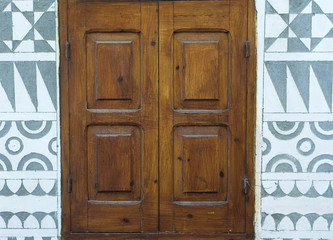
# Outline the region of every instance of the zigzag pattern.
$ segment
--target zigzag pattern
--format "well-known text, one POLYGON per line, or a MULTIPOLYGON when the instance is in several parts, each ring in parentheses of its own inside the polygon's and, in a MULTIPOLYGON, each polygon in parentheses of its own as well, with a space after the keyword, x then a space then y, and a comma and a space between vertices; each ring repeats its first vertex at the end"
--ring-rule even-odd
POLYGON ((305 113, 329 113, 333 111, 332 106, 333 100, 332 96, 333 76, 333 62, 279 62, 265 62, 264 85, 264 96, 265 102, 264 106, 265 112, 272 112, 305 113))
POLYGON ((0 77, 0 112, 55 112, 57 108, 56 91, 56 62, 45 62, 41 61, 39 62, 0 62, 0 72, 2 73, 0 77))

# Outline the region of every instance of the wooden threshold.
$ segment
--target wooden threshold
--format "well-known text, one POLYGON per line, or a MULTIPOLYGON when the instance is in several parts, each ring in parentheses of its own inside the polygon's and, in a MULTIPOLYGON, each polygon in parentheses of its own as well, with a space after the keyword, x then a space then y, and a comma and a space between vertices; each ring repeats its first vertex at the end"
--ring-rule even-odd
POLYGON ((187 234, 171 233, 165 232, 167 233, 130 233, 126 234, 122 233, 111 233, 113 234, 107 233, 92 234, 82 233, 72 233, 66 237, 64 235, 63 239, 70 240, 68 239, 75 240, 83 239, 86 240, 117 240, 121 239, 132 240, 137 240, 152 239, 156 240, 160 239, 167 240, 171 239, 184 240, 204 240, 208 239, 215 240, 249 240, 255 238, 251 235, 241 234, 187 234))

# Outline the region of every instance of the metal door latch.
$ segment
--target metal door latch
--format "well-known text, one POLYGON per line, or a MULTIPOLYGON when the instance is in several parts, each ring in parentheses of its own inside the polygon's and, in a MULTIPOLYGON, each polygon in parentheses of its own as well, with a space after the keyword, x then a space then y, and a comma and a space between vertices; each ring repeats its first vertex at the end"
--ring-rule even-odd
POLYGON ((247 195, 249 191, 250 186, 249 181, 247 177, 246 176, 243 180, 242 187, 243 185, 243 191, 245 195, 247 195))

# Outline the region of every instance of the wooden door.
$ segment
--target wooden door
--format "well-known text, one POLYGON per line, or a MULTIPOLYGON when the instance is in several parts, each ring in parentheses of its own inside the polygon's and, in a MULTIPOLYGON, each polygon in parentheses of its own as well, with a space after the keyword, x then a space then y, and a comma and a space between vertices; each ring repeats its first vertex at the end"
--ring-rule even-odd
POLYGON ((158 23, 157 2, 133 2, 129 3, 101 1, 69 1, 69 40, 71 47, 69 82, 70 126, 70 153, 72 184, 71 209, 71 232, 158 232, 158 64, 158 23))
POLYGON ((242 187, 242 181, 246 174, 245 170, 246 148, 246 66, 247 62, 244 56, 244 43, 247 39, 247 17, 243 10, 247 8, 247 1, 240 0, 222 1, 186 1, 160 2, 159 67, 160 84, 159 91, 160 140, 159 144, 160 158, 160 230, 165 231, 187 233, 236 233, 245 232, 246 226, 246 200, 242 187))
POLYGON ((152 1, 68 0, 68 39, 70 47, 68 98, 69 102, 69 163, 71 184, 70 193, 70 228, 66 228, 74 239, 170 239, 223 239, 231 236, 236 239, 244 239, 246 233, 252 233, 252 213, 249 214, 248 197, 244 194, 243 181, 247 174, 246 162, 249 134, 247 118, 248 104, 247 60, 243 46, 247 39, 247 0, 193 1, 152 1), (111 233, 106 236, 98 233, 111 233), (86 235, 76 233, 94 233, 86 235))

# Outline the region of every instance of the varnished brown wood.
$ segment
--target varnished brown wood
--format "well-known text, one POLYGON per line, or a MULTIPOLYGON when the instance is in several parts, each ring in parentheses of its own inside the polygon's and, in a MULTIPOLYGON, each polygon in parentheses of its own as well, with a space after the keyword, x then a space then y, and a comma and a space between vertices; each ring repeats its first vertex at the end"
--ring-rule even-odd
POLYGON ((174 79, 173 77, 174 93, 174 109, 194 109, 198 110, 205 109, 216 109, 220 111, 227 109, 228 105, 229 81, 229 69, 228 65, 229 56, 228 52, 229 46, 228 34, 224 32, 204 32, 200 33, 196 32, 185 32, 175 33, 173 38, 174 44, 173 56, 174 60, 173 65, 174 79))
POLYGON ((183 240, 204 240, 208 239, 215 240, 250 240, 254 238, 247 236, 244 234, 186 234, 164 233, 154 233, 132 234, 110 234, 104 233, 102 234, 73 234, 63 239, 68 239, 79 240, 83 239, 88 240, 115 240, 119 239, 128 240, 144 240, 148 239, 157 240, 161 239, 166 240, 172 239, 183 240))
POLYGON ((219 201, 214 204, 223 204, 227 200, 228 166, 228 157, 229 133, 227 127, 207 126, 187 126, 185 127, 177 127, 174 132, 174 155, 173 159, 174 185, 174 194, 173 198, 176 204, 180 205, 184 202, 189 201, 197 202, 208 201, 219 201))
POLYGON ((158 61, 158 47, 151 42, 157 41, 158 33, 157 2, 136 2, 131 4, 118 2, 99 2, 93 1, 77 2, 69 1, 69 40, 71 44, 71 61, 69 74, 70 106, 70 155, 73 190, 71 197, 71 232, 137 232, 158 231, 158 94, 158 71, 154 64, 158 61))
MULTIPOLYGON (((160 69, 160 104, 160 174, 160 231, 179 232, 185 233, 196 232, 204 233, 245 232, 246 228, 246 197, 242 190, 242 180, 246 175, 245 161, 246 161, 246 69, 247 62, 244 56, 244 43, 247 39, 247 16, 240 9, 247 9, 247 1, 238 0, 230 1, 204 1, 160 2, 160 69), (189 170, 174 159, 173 152, 179 153, 179 145, 187 145, 186 141, 177 141, 173 136, 178 134, 176 127, 193 128, 191 135, 205 135, 199 130, 204 126, 221 126, 227 127, 230 134, 230 142, 226 141, 218 143, 225 147, 228 154, 225 158, 227 185, 222 196, 229 196, 223 201, 214 197, 214 192, 210 199, 201 200, 201 195, 209 193, 192 194, 190 200, 178 202, 176 193, 180 191, 178 186, 195 189, 193 185, 186 185, 187 182, 201 172, 193 171, 182 177, 179 168, 183 166, 183 172, 189 170), (204 92, 188 91, 186 86, 181 88, 182 93, 178 90, 181 80, 183 85, 191 83, 198 88, 205 84, 204 92), (206 47, 199 48, 198 46, 186 49, 186 44, 206 44, 206 47), (200 57, 210 61, 206 63, 208 70, 202 67, 195 67, 202 64, 200 57), (214 80, 217 75, 226 83, 218 86, 214 80), (222 54, 220 48, 213 46, 214 42, 220 42, 225 49, 222 54), (216 93, 214 87, 221 88, 225 97, 216 93), (185 52, 207 52, 205 53, 197 54, 197 58, 185 52), (217 105, 214 100, 221 97, 223 105, 217 105), (210 116, 211 121, 208 119, 200 118, 201 113, 210 116), (181 119, 186 121, 183 126, 175 124, 181 119), (218 74, 214 69, 216 64, 223 74, 218 74), (181 101, 186 102, 186 100, 194 105, 180 105, 181 101), (200 74, 206 74, 209 80, 204 79, 200 74), (180 76, 180 70, 189 76, 180 76), (182 69, 183 66, 191 68, 187 71, 182 69), (213 108, 206 103, 216 104, 213 108), (204 98, 206 104, 200 104, 204 98), (192 66, 194 73, 189 73, 192 66), (195 114, 196 118, 187 116, 195 114), (220 61, 216 61, 217 57, 220 61), (191 82, 192 78, 196 78, 191 82)), ((209 180, 213 190, 217 184, 209 180)), ((213 145, 202 140, 201 144, 213 145)), ((200 143, 192 141, 192 145, 200 143)), ((192 153, 195 147, 191 146, 192 153)), ((213 164, 207 160, 208 165, 213 164)), ((207 185, 206 191, 210 189, 207 185)))
POLYGON ((255 165, 256 167, 255 158, 255 148, 256 122, 257 117, 256 100, 256 94, 257 58, 257 53, 256 48, 257 44, 256 33, 256 21, 255 0, 249 0, 247 10, 247 30, 248 38, 250 45, 250 55, 248 59, 247 66, 247 133, 246 137, 247 141, 246 150, 247 151, 246 166, 246 173, 249 178, 249 183, 251 187, 248 195, 246 209, 246 232, 249 238, 254 238, 255 231, 254 227, 255 223, 254 217, 256 208, 255 207, 255 198, 260 199, 261 196, 255 196, 255 192, 254 190, 256 185, 255 183, 261 179, 255 179, 255 165))
POLYGON ((140 107, 141 88, 140 53, 140 33, 99 33, 87 33, 87 96, 88 100, 87 104, 89 109, 136 109, 140 107))
POLYGON ((174 23, 174 29, 177 31, 184 29, 190 30, 191 29, 198 29, 202 30, 213 29, 221 29, 222 25, 224 27, 222 29, 228 29, 229 25, 229 1, 206 1, 173 1, 174 9, 173 19, 174 23), (202 7, 198 8, 198 3, 202 7), (189 9, 194 10, 189 12, 189 9))
POLYGON ((140 203, 135 203, 134 201, 132 205, 126 204, 122 205, 118 204, 114 204, 111 208, 108 204, 97 204, 93 202, 88 202, 88 217, 89 221, 88 226, 88 232, 141 232, 141 222, 140 203))
POLYGON ((88 197, 89 201, 137 201, 141 200, 141 167, 142 163, 141 140, 142 138, 140 128, 133 126, 88 126, 88 138, 87 142, 88 146, 88 197))
POLYGON ((61 220, 62 224, 61 229, 61 235, 63 239, 68 238, 71 230, 70 219, 71 215, 70 210, 70 194, 68 191, 68 179, 70 175, 69 141, 69 103, 68 62, 66 58, 66 43, 68 40, 68 18, 67 20, 68 14, 67 8, 68 6, 67 0, 59 0, 58 3, 59 44, 60 58, 59 56, 60 64, 59 71, 60 85, 59 83, 60 91, 60 106, 58 106, 60 113, 60 121, 61 129, 60 127, 61 147, 61 192, 61 220))
MULTIPOLYGON (((198 206, 195 216, 190 204, 187 208, 188 201, 174 201, 174 211, 168 202, 173 200, 173 178, 166 178, 170 172, 174 171, 173 164, 174 158, 163 144, 173 144, 174 130, 170 133, 161 123, 169 121, 172 129, 176 127, 190 127, 195 125, 213 127, 229 126, 231 145, 240 140, 240 149, 246 151, 244 158, 244 174, 237 178, 232 176, 227 187, 234 187, 239 183, 234 181, 248 175, 251 186, 254 186, 254 157, 255 87, 255 21, 254 0, 249 0, 248 7, 246 1, 229 1, 235 4, 234 8, 226 1, 200 1, 204 10, 187 11, 185 4, 194 9, 198 2, 193 1, 159 2, 159 22, 157 22, 157 3, 139 3, 132 0, 130 4, 136 7, 128 7, 126 1, 112 1, 70 0, 69 8, 74 16, 81 16, 81 21, 76 22, 81 29, 90 29, 86 34, 119 34, 124 33, 140 35, 140 43, 144 50, 140 52, 140 74, 148 77, 148 81, 138 87, 144 86, 138 93, 143 93, 142 109, 136 105, 129 106, 128 102, 117 109, 116 105, 134 97, 116 92, 119 103, 114 102, 107 107, 96 107, 89 109, 77 107, 78 112, 84 113, 80 119, 72 113, 69 119, 70 105, 74 106, 72 94, 86 96, 86 93, 71 85, 71 77, 67 77, 67 62, 65 58, 65 43, 67 39, 67 1, 60 0, 59 7, 60 34, 61 92, 62 182, 62 239, 253 239, 254 193, 250 190, 249 196, 244 196, 246 208, 241 206, 234 214, 245 212, 246 222, 242 231, 246 234, 179 234, 174 233, 156 234, 152 232, 164 231, 189 232, 214 232, 220 225, 219 232, 228 231, 226 221, 232 221, 229 225, 236 233, 238 224, 242 225, 242 220, 235 218, 226 220, 224 216, 231 213, 219 210, 219 201, 211 200, 212 205, 207 209, 218 209, 213 214, 204 207, 205 200, 197 199, 203 203, 198 206), (77 234, 71 233, 77 224, 69 221, 75 212, 70 210, 70 196, 85 196, 75 193, 75 173, 80 171, 70 164, 71 148, 74 144, 70 139, 70 133, 84 131, 82 137, 88 132, 77 126, 71 129, 69 120, 75 118, 88 126, 143 126, 143 137, 142 155, 149 158, 143 158, 142 168, 147 172, 141 176, 143 196, 147 196, 147 201, 123 201, 124 205, 119 204, 112 210, 103 207, 95 209, 94 200, 88 202, 91 206, 87 216, 91 219, 90 226, 98 232, 109 232, 99 223, 107 222, 117 234, 77 234), (241 35, 249 38, 251 45, 251 54, 249 59, 244 61, 248 71, 239 75, 246 82, 246 107, 238 114, 231 113, 234 101, 233 92, 228 95, 230 110, 218 108, 214 109, 186 108, 163 112, 163 97, 174 99, 172 84, 174 63, 172 52, 176 46, 168 43, 175 42, 170 36, 170 26, 174 34, 206 32, 207 33, 221 33, 229 36, 229 44, 234 44, 232 28, 240 26, 244 31, 241 35), (231 121, 243 115, 246 134, 241 138, 234 138, 231 121), (166 134, 166 139, 160 138, 159 150, 160 164, 152 159, 158 159, 158 147, 152 148, 157 142, 157 119, 160 118, 160 134, 166 134), (73 194, 67 193, 67 177, 72 175, 74 182, 73 194), (146 64, 156 65, 160 53, 160 67, 142 70, 146 64), (208 5, 214 5, 216 13, 204 11, 208 5), (119 234, 126 231, 137 232, 143 231, 150 234, 119 234), (104 4, 114 4, 114 12, 106 10, 104 4), (157 78, 160 69, 160 88, 152 80, 157 78), (177 213, 178 222, 168 221, 177 213), (155 104, 160 97, 159 112, 155 104), (92 18, 88 21, 82 21, 83 16, 92 18), (160 203, 160 211, 157 215, 158 198, 160 203), (143 41, 142 35, 148 36, 148 41, 143 41), (134 209, 141 205, 142 213, 134 209), (77 5, 85 4, 84 8, 78 9, 77 5), (160 197, 156 196, 160 185, 160 197), (150 165, 146 166, 144 161, 150 161, 150 165), (160 180, 157 174, 157 168, 160 172, 160 180), (144 120, 147 125, 141 125, 144 120), (176 9, 173 5, 181 7, 176 9), (148 169, 156 169, 155 172, 148 169), (198 224, 200 228, 194 228, 198 224), (99 25, 102 20, 103 26, 99 25)), ((240 38, 238 47, 230 45, 228 57, 238 56, 231 62, 229 81, 233 80, 232 76, 239 73, 231 67, 243 57, 244 49, 240 38)), ((202 94, 190 88, 190 98, 211 99, 221 96, 208 88, 202 94)), ((71 69, 79 54, 72 50, 70 67, 71 69)), ((85 44, 86 36, 80 35, 77 41, 85 44)), ((80 66, 82 78, 84 74, 84 58, 80 66)), ((69 26, 69 35, 76 33, 69 26)), ((243 96, 245 91, 241 90, 237 96, 243 96)), ((84 217, 77 220, 82 223, 86 221, 84 217)), ((195 183, 188 188, 199 188, 195 183)), ((86 154, 86 150, 81 147, 82 155, 86 154)), ((82 170, 89 166, 76 166, 82 170)), ((80 208, 85 205, 78 203, 78 212, 80 208)), ((83 188, 87 187, 84 182, 80 184, 83 188)), ((74 42, 69 38, 72 49, 74 42)), ((126 81, 125 88, 131 87, 126 81)), ((208 145, 215 145, 208 141, 208 145)), ((233 154, 231 158, 238 154, 233 154)))

